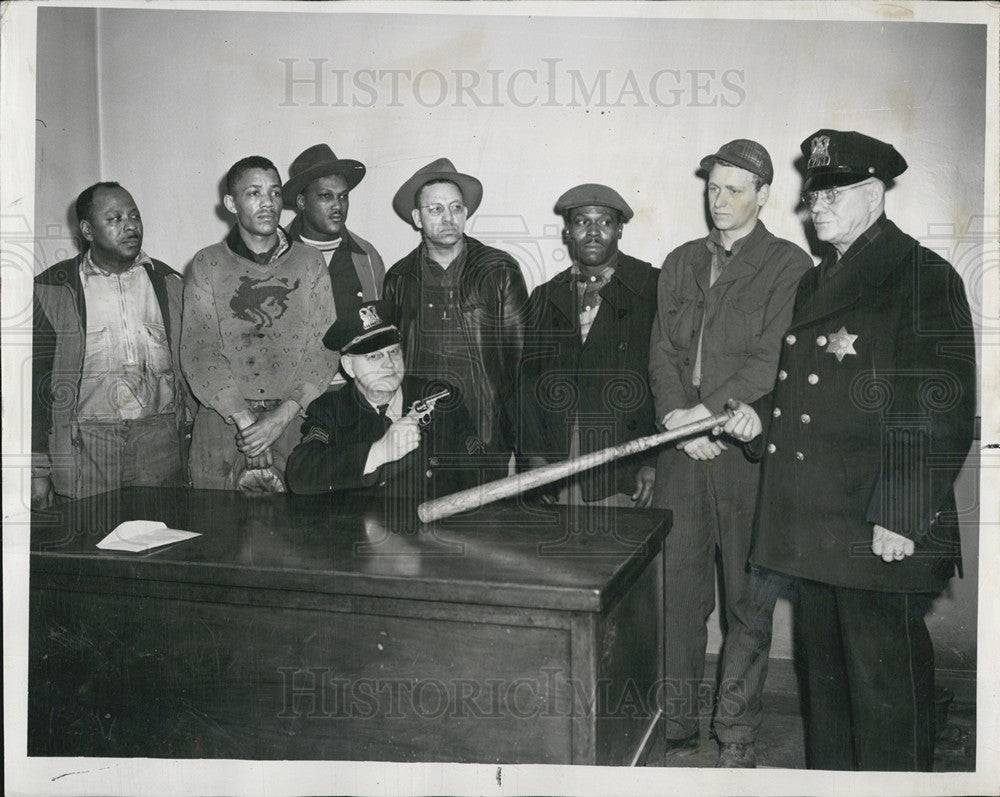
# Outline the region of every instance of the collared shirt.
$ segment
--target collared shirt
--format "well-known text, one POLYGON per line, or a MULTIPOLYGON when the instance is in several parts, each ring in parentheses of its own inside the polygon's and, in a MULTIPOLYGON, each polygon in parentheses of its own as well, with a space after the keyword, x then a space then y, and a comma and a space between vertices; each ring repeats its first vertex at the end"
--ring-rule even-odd
MULTIPOLYGON (((386 408, 385 415, 389 422, 394 423, 403 417, 403 401, 402 388, 399 388, 392 396, 386 408)), ((365 396, 358 391, 359 400, 369 406, 377 413, 381 413, 379 405, 375 405, 365 396)), ((377 469, 371 462, 371 453, 369 452, 363 472, 365 476, 377 469)))
POLYGON ((463 238, 461 244, 460 251, 447 265, 443 265, 431 257, 427 250, 426 245, 420 247, 419 259, 422 278, 425 282, 430 281, 435 284, 445 287, 457 288, 467 258, 467 249, 463 238))
POLYGON ((174 376, 169 345, 161 311, 145 266, 152 266, 150 258, 141 251, 133 264, 119 274, 106 271, 96 264, 88 250, 80 264, 80 277, 86 308, 87 325, 85 350, 78 405, 78 417, 82 420, 111 422, 144 418, 173 411, 174 393, 174 376))
POLYGON ((420 308, 418 320, 421 341, 415 351, 413 374, 425 380, 442 380, 458 388, 471 417, 480 418, 482 412, 481 399, 481 388, 476 389, 477 369, 475 362, 480 355, 467 338, 461 314, 460 291, 467 260, 467 245, 463 237, 459 254, 445 268, 428 254, 426 243, 419 246, 418 263, 420 278, 420 308))
POLYGON ((479 411, 472 404, 478 394, 473 388, 475 377, 473 356, 463 330, 459 300, 460 284, 467 256, 464 238, 461 250, 446 268, 431 258, 424 244, 420 248, 419 257, 421 302, 419 319, 420 343, 416 350, 415 375, 425 379, 443 379, 460 388, 471 413, 479 411))
MULTIPOLYGON (((721 240, 721 233, 714 227, 706 239, 706 246, 711 254, 710 276, 709 287, 713 286, 722 272, 737 253, 742 249, 743 245, 750 236, 750 232, 733 243, 731 250, 725 250, 721 240)), ((704 333, 705 318, 703 314, 696 353, 695 363, 692 375, 692 384, 696 387, 701 387, 702 341, 704 333)))
MULTIPOLYGON (((421 247, 420 255, 421 311, 421 334, 442 339, 446 346, 458 341, 464 342, 459 321, 459 288, 466 257, 464 242, 461 251, 446 269, 429 256, 425 247, 421 247)), ((421 345, 420 350, 434 358, 433 347, 421 345)))
POLYGON ((586 275, 577 263, 573 263, 572 270, 576 287, 577 311, 579 322, 579 328, 582 342, 586 342, 590 329, 597 314, 601 303, 600 292, 614 274, 617 264, 617 255, 612 262, 595 274, 586 275))
POLYGON ((261 265, 270 265, 290 248, 290 243, 286 234, 280 226, 276 228, 277 241, 267 252, 261 253, 254 252, 247 246, 240 233, 238 225, 234 225, 226 239, 226 244, 234 253, 243 258, 257 263, 261 265))
MULTIPOLYGON (((388 419, 393 423, 399 420, 403 417, 403 396, 402 389, 400 386, 390 399, 385 414, 388 419)), ((366 404, 373 408, 376 412, 380 412, 380 406, 373 403, 365 396, 358 391, 358 394, 364 402, 366 404)))

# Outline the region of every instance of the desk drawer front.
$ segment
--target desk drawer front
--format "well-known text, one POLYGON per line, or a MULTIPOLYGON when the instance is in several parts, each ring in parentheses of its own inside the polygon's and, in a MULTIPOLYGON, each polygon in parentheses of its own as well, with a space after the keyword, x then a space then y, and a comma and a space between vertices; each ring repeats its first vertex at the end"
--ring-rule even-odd
POLYGON ((289 609, 47 589, 32 592, 29 755, 59 755, 452 761, 570 763, 572 713, 575 692, 569 679, 569 632, 552 628, 303 609, 289 609))

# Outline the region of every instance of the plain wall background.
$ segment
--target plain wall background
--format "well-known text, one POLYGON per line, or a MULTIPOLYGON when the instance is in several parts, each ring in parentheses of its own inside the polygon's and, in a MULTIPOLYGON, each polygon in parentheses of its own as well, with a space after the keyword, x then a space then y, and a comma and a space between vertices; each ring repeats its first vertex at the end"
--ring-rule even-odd
POLYGON ((100 150, 100 134, 102 127, 99 85, 97 38, 97 13, 91 9, 61 9, 56 13, 47 13, 38 27, 38 52, 52 55, 38 58, 36 84, 37 109, 36 118, 36 180, 35 225, 36 272, 74 254, 75 216, 72 207, 79 192, 102 178, 100 150))
MULTIPOLYGON (((985 105, 986 35, 984 26, 892 22, 876 23, 429 15, 397 13, 290 13, 42 8, 38 12, 36 271, 72 251, 68 209, 79 190, 97 179, 118 180, 131 190, 145 219, 145 250, 182 271, 197 250, 224 237, 230 222, 220 215, 219 183, 232 162, 248 154, 265 154, 275 162, 284 180, 293 157, 313 143, 326 142, 340 155, 366 162, 368 175, 352 194, 348 226, 375 244, 389 265, 415 246, 419 236, 393 214, 390 203, 396 188, 419 167, 442 155, 484 182, 485 200, 466 231, 519 257, 530 289, 567 265, 552 205, 565 189, 580 182, 604 182, 621 192, 637 212, 622 238, 622 250, 658 265, 672 248, 707 231, 698 161, 730 138, 751 137, 767 146, 777 172, 763 220, 774 233, 810 248, 798 206, 800 179, 794 167, 800 141, 820 127, 859 130, 894 143, 911 165, 887 197, 887 214, 905 230, 950 259, 966 280, 975 314, 981 285, 985 105), (476 77, 487 108, 457 94, 456 83, 476 77), (394 96, 390 81, 359 70, 404 70, 394 96), (312 79, 312 59, 322 59, 320 85, 285 81, 312 79), (673 107, 657 107, 648 84, 659 73, 659 96, 673 107), (584 97, 603 73, 607 94, 584 97), (355 78, 377 89, 352 88, 355 78), (545 83, 553 67, 557 82, 545 83)), ((965 580, 955 581, 930 620, 941 668, 962 671, 975 669, 978 474, 968 464, 958 487, 964 514, 965 580)), ((789 610, 779 608, 773 656, 790 657, 789 610)))

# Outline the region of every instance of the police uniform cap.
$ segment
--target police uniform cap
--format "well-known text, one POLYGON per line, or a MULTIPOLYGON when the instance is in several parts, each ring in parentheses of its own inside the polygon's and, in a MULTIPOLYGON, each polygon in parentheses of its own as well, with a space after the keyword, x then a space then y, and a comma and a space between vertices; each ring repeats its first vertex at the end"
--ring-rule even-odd
POLYGON ((337 318, 327 331, 323 338, 325 348, 345 354, 367 354, 401 342, 398 329, 392 322, 393 316, 393 306, 388 300, 379 300, 364 303, 345 315, 337 318))
POLYGON ((807 161, 804 189, 810 191, 854 184, 873 177, 887 184, 907 169, 907 162, 892 145, 855 131, 840 131, 829 129, 820 129, 801 142, 801 150, 807 161))

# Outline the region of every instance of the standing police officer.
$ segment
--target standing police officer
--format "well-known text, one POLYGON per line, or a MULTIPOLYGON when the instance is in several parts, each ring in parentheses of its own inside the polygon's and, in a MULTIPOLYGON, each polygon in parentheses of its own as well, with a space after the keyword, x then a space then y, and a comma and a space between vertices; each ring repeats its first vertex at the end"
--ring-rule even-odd
MULTIPOLYGON (((933 650, 923 616, 961 562, 953 484, 971 444, 975 409, 974 332, 961 278, 947 262, 898 229, 884 214, 884 192, 907 165, 893 146, 859 133, 823 129, 801 143, 808 162, 804 194, 818 238, 831 245, 819 267, 806 274, 798 288, 792 322, 784 338, 775 390, 725 424, 727 433, 749 440, 767 423, 752 565, 793 579, 800 593, 799 622, 808 683, 807 764, 815 769, 930 771, 934 753, 933 650)), ((764 577, 757 585, 780 582, 780 577, 764 577)))

